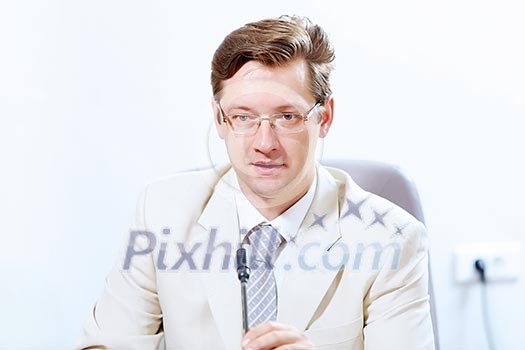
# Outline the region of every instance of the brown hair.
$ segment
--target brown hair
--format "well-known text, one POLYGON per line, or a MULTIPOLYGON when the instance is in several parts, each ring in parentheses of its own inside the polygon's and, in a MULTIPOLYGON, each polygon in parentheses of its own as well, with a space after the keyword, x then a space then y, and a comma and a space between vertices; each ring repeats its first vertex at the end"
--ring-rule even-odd
POLYGON ((213 93, 216 97, 222 88, 222 82, 230 78, 248 61, 254 60, 268 66, 284 66, 295 59, 301 58, 305 60, 309 69, 310 83, 310 90, 317 101, 323 102, 331 93, 329 78, 333 65, 335 55, 327 34, 320 26, 313 24, 307 17, 287 16, 282 16, 275 19, 267 19, 247 24, 240 28, 235 30, 226 37, 217 49, 212 60, 211 84, 213 93))

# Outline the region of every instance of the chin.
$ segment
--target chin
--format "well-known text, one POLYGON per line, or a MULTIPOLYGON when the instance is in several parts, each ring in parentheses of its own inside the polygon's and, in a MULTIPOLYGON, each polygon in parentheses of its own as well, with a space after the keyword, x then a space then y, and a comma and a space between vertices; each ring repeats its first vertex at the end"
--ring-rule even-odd
POLYGON ((282 191, 282 189, 280 186, 276 186, 268 185, 270 186, 265 186, 261 184, 255 184, 255 185, 251 187, 252 192, 256 194, 261 197, 269 198, 274 197, 282 191))

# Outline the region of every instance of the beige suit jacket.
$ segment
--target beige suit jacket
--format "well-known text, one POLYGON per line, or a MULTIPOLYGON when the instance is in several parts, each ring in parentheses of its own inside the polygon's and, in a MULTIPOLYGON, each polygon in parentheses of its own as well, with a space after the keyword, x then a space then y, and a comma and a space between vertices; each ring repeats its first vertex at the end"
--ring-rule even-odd
MULTIPOLYGON (((126 237, 118 263, 106 279, 105 289, 89 316, 77 348, 142 350, 157 349, 163 340, 168 350, 225 349, 241 349, 242 325, 240 288, 233 260, 240 237, 233 191, 223 175, 230 169, 226 168, 179 174, 154 182, 148 186, 139 202, 134 230, 149 232, 149 236, 135 234, 135 240, 126 237)), ((408 213, 386 200, 360 189, 348 175, 340 170, 318 166, 317 189, 314 199, 294 242, 289 242, 290 260, 284 273, 284 282, 278 292, 278 320, 305 332, 318 349, 393 349, 402 350, 434 348, 427 289, 428 274, 427 237, 424 226, 408 213)))

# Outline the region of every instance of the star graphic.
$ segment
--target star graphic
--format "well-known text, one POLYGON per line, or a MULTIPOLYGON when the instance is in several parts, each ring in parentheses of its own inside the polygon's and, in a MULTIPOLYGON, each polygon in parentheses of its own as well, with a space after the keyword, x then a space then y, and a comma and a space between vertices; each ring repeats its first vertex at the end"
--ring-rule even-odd
POLYGON ((342 219, 348 216, 353 215, 357 217, 358 219, 362 221, 361 212, 360 213, 360 208, 364 202, 368 199, 368 197, 364 199, 356 203, 355 203, 351 200, 347 198, 346 199, 347 206, 348 208, 341 218, 342 219))
POLYGON ((406 224, 401 227, 400 227, 396 225, 394 226, 396 229, 392 236, 403 236, 404 234, 403 230, 410 225, 408 224, 406 224))
POLYGON ((383 220, 384 220, 384 218, 388 213, 391 209, 388 209, 388 210, 381 214, 379 213, 375 210, 373 210, 375 218, 374 219, 367 227, 368 228, 375 224, 380 224, 384 227, 386 227, 386 226, 383 220))
POLYGON ((322 215, 320 216, 313 213, 313 214, 315 218, 314 222, 309 226, 312 227, 316 225, 317 225, 321 226, 324 230, 325 229, 323 221, 327 214, 322 215))

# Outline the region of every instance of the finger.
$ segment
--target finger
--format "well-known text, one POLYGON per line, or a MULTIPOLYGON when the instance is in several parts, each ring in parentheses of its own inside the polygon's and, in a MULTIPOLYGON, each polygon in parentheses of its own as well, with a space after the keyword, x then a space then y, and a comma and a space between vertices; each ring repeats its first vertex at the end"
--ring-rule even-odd
MULTIPOLYGON (((296 331, 286 330, 274 330, 265 333, 254 339, 248 342, 245 348, 247 350, 268 350, 277 348, 285 345, 290 346, 294 344, 299 344, 303 340, 300 335, 302 335, 296 331)), ((295 347, 289 347, 289 349, 295 349, 295 347)))
POLYGON ((271 348, 273 350, 313 350, 315 349, 315 345, 310 341, 305 333, 301 332, 297 332, 294 337, 294 341, 292 343, 282 344, 282 345, 271 348))
POLYGON ((269 332, 276 331, 292 331, 296 329, 288 325, 272 321, 268 321, 261 324, 251 329, 244 335, 242 339, 242 344, 244 348, 247 344, 253 340, 258 338, 263 335, 269 332))
POLYGON ((307 343, 286 344, 273 349, 274 350, 314 350, 315 348, 315 346, 309 341, 305 342, 307 343))

